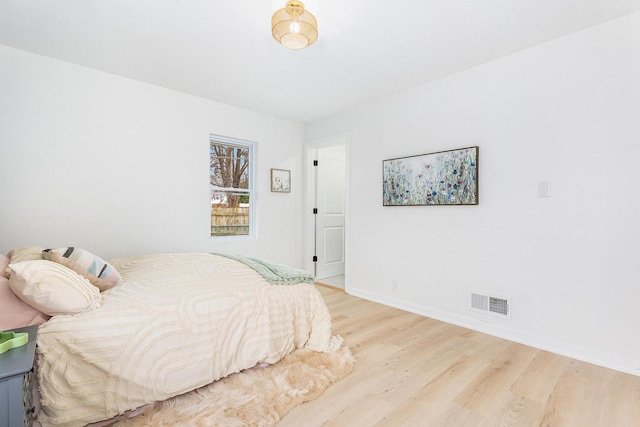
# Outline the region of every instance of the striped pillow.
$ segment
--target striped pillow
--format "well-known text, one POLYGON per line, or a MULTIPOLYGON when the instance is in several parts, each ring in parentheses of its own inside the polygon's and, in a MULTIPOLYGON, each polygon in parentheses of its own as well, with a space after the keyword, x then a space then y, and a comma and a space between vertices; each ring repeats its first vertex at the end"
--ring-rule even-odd
POLYGON ((55 249, 45 249, 42 253, 44 259, 64 265, 84 277, 101 291, 107 290, 117 285, 122 281, 122 277, 115 268, 99 257, 83 249, 72 247, 64 247, 55 249))

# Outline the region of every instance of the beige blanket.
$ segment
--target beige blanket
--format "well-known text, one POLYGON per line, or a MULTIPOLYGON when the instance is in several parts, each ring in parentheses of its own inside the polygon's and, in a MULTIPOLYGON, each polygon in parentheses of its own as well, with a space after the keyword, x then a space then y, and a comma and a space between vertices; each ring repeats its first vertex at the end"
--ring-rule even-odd
POLYGON ((274 363, 297 348, 308 348, 318 351, 333 351, 340 347, 341 338, 332 336, 330 315, 318 291, 310 284, 284 286, 270 285, 257 273, 238 261, 210 254, 174 254, 124 258, 111 261, 125 280, 124 284, 103 293, 103 305, 91 312, 73 316, 55 316, 39 329, 37 338, 38 370, 42 406, 39 420, 43 425, 78 426, 112 417, 142 405, 181 394, 262 362, 274 363))

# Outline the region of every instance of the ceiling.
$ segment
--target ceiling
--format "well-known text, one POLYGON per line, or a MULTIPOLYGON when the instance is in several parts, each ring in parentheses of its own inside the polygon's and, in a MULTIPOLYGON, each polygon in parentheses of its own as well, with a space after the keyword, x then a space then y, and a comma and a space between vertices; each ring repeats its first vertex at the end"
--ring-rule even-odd
POLYGON ((310 122, 348 108, 452 74, 549 40, 640 10, 640 0, 328 0, 306 0, 305 5, 318 19, 320 36, 316 44, 299 51, 289 50, 277 44, 270 35, 270 18, 274 11, 284 6, 285 1, 265 0, 0 0, 0 44, 267 114, 301 122, 310 122))

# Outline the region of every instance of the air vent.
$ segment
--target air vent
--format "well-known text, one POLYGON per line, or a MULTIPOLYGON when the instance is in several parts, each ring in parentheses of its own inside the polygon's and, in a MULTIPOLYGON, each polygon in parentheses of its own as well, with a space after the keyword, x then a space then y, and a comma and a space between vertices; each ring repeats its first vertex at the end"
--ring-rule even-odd
POLYGON ((475 292, 471 292, 470 309, 476 311, 494 315, 505 318, 510 318, 510 302, 508 298, 493 296, 475 292))

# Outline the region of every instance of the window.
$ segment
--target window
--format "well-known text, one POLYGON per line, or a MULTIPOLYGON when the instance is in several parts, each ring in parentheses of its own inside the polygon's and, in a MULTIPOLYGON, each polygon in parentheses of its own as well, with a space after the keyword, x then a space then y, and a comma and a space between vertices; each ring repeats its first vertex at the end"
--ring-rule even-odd
POLYGON ((254 236, 254 223, 255 201, 253 180, 254 144, 252 143, 214 135, 210 135, 210 179, 211 201, 211 237, 238 236, 254 236))

